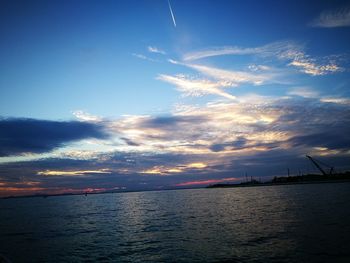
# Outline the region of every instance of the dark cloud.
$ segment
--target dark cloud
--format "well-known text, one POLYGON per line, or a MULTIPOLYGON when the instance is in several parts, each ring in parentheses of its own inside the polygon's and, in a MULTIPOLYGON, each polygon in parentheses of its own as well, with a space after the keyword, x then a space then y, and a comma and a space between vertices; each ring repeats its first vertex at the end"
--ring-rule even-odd
POLYGON ((340 132, 342 133, 338 132, 340 131, 334 132, 329 131, 329 133, 317 133, 309 135, 301 136, 297 136, 290 139, 289 142, 294 146, 299 146, 303 145, 315 147, 325 147, 331 149, 350 149, 350 138, 348 135, 350 132, 349 130, 344 130, 340 132))
POLYGON ((278 123, 274 128, 277 130, 293 131, 296 135, 287 141, 291 146, 296 147, 302 146, 309 147, 326 147, 330 149, 350 149, 350 139, 348 135, 350 132, 350 110, 348 105, 343 105, 332 103, 321 103, 317 101, 309 99, 303 99, 305 100, 293 101, 283 107, 286 113, 278 119, 278 123))
POLYGON ((157 128, 161 129, 174 128, 181 125, 185 125, 190 124, 192 125, 198 123, 203 123, 201 122, 208 120, 204 117, 194 116, 159 116, 161 117, 156 117, 145 120, 141 125, 141 126, 149 128, 157 128))
POLYGON ((240 136, 234 141, 230 143, 216 144, 214 144, 209 147, 211 151, 216 152, 225 151, 223 150, 230 149, 241 149, 245 148, 246 144, 247 144, 248 140, 242 136, 240 136))
POLYGON ((349 105, 344 105, 333 103, 324 103, 314 99, 300 99, 296 100, 280 101, 274 106, 277 110, 282 110, 284 114, 274 123, 278 127, 287 130, 293 130, 300 131, 301 128, 305 133, 309 130, 317 131, 315 130, 323 131, 323 129, 331 128, 337 125, 339 128, 346 127, 348 128, 350 123, 350 110, 349 105))
POLYGON ((229 143, 216 144, 210 145, 209 149, 214 152, 219 152, 227 150, 235 150, 252 149, 256 147, 263 147, 270 150, 277 148, 280 146, 280 142, 257 142, 251 141, 243 137, 239 137, 238 139, 234 141, 229 143))
POLYGON ((140 146, 140 144, 133 141, 127 138, 123 137, 121 138, 127 145, 132 146, 140 146))
POLYGON ((65 121, 67 122, 27 119, 12 119, 0 119, 0 157, 16 155, 20 155, 26 153, 39 153, 48 152, 67 143, 88 138, 93 138, 102 139, 107 137, 103 127, 97 124, 84 122, 72 121, 65 121))
POLYGON ((219 152, 225 150, 225 149, 227 145, 228 144, 214 144, 209 147, 211 151, 215 152, 219 152))

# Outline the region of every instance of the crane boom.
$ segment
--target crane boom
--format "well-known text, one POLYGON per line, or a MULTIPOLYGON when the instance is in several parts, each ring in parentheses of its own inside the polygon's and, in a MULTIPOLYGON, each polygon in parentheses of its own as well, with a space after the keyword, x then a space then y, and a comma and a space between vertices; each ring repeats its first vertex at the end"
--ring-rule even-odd
POLYGON ((322 174, 326 176, 327 174, 322 168, 311 156, 307 155, 305 156, 320 170, 322 174))

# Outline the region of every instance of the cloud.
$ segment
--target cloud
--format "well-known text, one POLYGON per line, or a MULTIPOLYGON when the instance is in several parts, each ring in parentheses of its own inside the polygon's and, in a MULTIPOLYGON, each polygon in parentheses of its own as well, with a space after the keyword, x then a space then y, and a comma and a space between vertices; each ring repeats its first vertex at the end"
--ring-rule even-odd
MULTIPOLYGON (((224 180, 228 178, 243 178, 246 171, 251 176, 269 177, 283 175, 289 166, 292 173, 300 169, 306 173, 308 165, 305 153, 320 158, 340 169, 350 168, 348 163, 350 142, 346 135, 350 133, 350 115, 349 104, 329 101, 323 102, 319 97, 301 96, 306 94, 296 88, 300 95, 281 98, 252 95, 238 98, 234 101, 229 100, 212 102, 202 105, 179 105, 167 116, 135 115, 124 116, 117 119, 105 119, 99 123, 79 122, 63 122, 71 124, 66 126, 59 122, 45 121, 21 120, 26 123, 41 123, 40 127, 50 127, 58 133, 65 131, 65 136, 48 136, 50 129, 41 132, 29 126, 14 125, 14 129, 4 129, 10 133, 5 136, 0 128, 0 141, 3 145, 11 135, 12 142, 24 138, 33 144, 39 144, 41 151, 61 146, 84 137, 103 138, 104 142, 112 145, 107 151, 105 147, 99 151, 86 153, 80 148, 69 149, 66 155, 54 155, 50 158, 32 160, 24 162, 0 163, 0 193, 9 192, 20 194, 26 192, 17 188, 24 188, 35 193, 83 192, 87 189, 122 189, 133 190, 182 187, 208 184, 212 180, 224 180), (41 138, 40 142, 33 140, 32 136, 41 138), (70 125, 80 127, 72 130, 70 125), (111 136, 104 137, 106 132, 111 136), (90 128, 95 132, 87 132, 90 128), (26 135, 31 130, 32 135, 26 135), (22 132, 16 135, 14 131, 22 132)), ((0 127, 5 128, 3 119, 0 127)), ((19 152, 29 152, 26 148, 19 152)))
POLYGON ((59 170, 49 170, 41 171, 37 172, 38 175, 49 176, 82 176, 100 174, 110 174, 111 172, 107 169, 102 169, 98 170, 77 170, 73 171, 59 170))
MULTIPOLYGON (((333 58, 326 57, 319 59, 313 58, 306 54, 302 45, 296 43, 291 41, 281 41, 268 44, 263 46, 250 48, 236 47, 225 46, 223 47, 218 47, 197 51, 188 53, 183 56, 183 61, 191 61, 215 56, 230 55, 250 55, 261 58, 275 58, 282 61, 287 61, 287 66, 292 66, 297 68, 302 72, 311 75, 323 75, 343 71, 343 68, 339 66, 337 60, 333 58)), ((263 69, 268 70, 266 66, 263 69)), ((263 75, 259 77, 265 76, 263 75)))
POLYGON ((137 143, 132 141, 133 140, 131 140, 127 138, 122 138, 124 137, 120 138, 125 142, 128 144, 126 145, 133 146, 138 146, 141 145, 137 143))
POLYGON ((188 173, 199 172, 197 171, 208 167, 207 164, 201 162, 197 162, 195 163, 179 164, 175 166, 164 166, 160 165, 154 166, 149 169, 147 169, 140 172, 143 174, 163 175, 170 175, 178 173, 181 173, 190 172, 188 173))
MULTIPOLYGON (((328 127, 335 127, 341 131, 345 131, 350 124, 347 120, 349 116, 347 105, 320 101, 319 97, 313 97, 312 90, 298 88, 291 91, 296 97, 277 98, 262 96, 255 96, 239 97, 233 102, 216 102, 209 103, 205 106, 179 105, 170 116, 162 117, 143 116, 139 117, 126 117, 110 125, 121 136, 133 142, 132 149, 142 152, 158 152, 176 154, 194 154, 199 156, 220 154, 221 156, 242 156, 273 149, 291 149, 296 146, 291 138, 307 135, 318 134, 322 131, 331 132, 328 127), (336 120, 326 116, 337 116, 336 120)), ((317 145, 304 143, 304 151, 308 151, 307 147, 318 147, 317 145)), ((339 140, 345 140, 339 135, 339 140)))
POLYGON ((162 74, 157 77, 157 79, 167 82, 176 86, 179 91, 183 93, 184 96, 190 96, 199 97, 204 95, 213 94, 227 98, 233 100, 235 99, 235 96, 221 90, 220 88, 230 86, 230 84, 224 81, 216 82, 204 79, 191 79, 181 74, 173 76, 162 74))
POLYGON ((315 90, 309 87, 297 87, 290 89, 287 93, 288 95, 304 97, 305 98, 315 98, 319 97, 319 93, 315 90))
POLYGON ((296 66, 294 67, 300 68, 301 71, 307 74, 314 75, 312 76, 325 75, 331 73, 343 71, 343 69, 337 65, 332 63, 324 65, 319 65, 313 62, 313 60, 303 56, 299 57, 295 57, 292 62, 289 63, 289 65, 296 66))
POLYGON ((278 56, 283 53, 287 52, 291 50, 298 50, 302 47, 294 42, 286 41, 279 41, 281 42, 276 42, 268 44, 263 46, 257 47, 249 47, 227 46, 210 48, 202 50, 191 52, 184 55, 183 58, 184 61, 191 61, 209 57, 227 55, 258 55, 264 57, 278 56))
POLYGON ((156 47, 152 46, 148 46, 147 49, 148 51, 152 53, 156 53, 164 55, 166 54, 166 52, 156 47))
POLYGON ((221 83, 225 83, 226 86, 237 86, 244 83, 250 83, 254 85, 260 85, 269 80, 273 78, 265 74, 254 74, 246 72, 238 71, 226 70, 202 65, 194 64, 184 64, 187 66, 205 75, 221 81, 221 83))
POLYGON ((98 122, 102 121, 102 118, 97 116, 95 116, 80 110, 77 110, 73 112, 73 114, 77 119, 81 121, 92 122, 98 122))
POLYGON ((176 128, 181 125, 194 125, 192 124, 203 122, 207 120, 204 116, 200 117, 196 116, 197 117, 191 116, 159 116, 157 117, 152 117, 145 119, 141 122, 140 123, 140 127, 147 128, 157 128, 168 129, 172 129, 176 128))
POLYGON ((350 8, 340 8, 335 10, 325 11, 320 14, 318 18, 317 18, 309 24, 313 27, 331 28, 338 27, 345 27, 350 26, 350 8))
POLYGON ((203 131, 199 129, 195 132, 194 128, 199 127, 200 123, 205 123, 207 120, 205 116, 191 116, 172 115, 168 116, 160 116, 156 117, 148 116, 136 117, 132 116, 128 116, 122 119, 115 121, 110 124, 110 132, 116 132, 123 140, 127 139, 127 147, 125 147, 125 151, 131 150, 129 146, 133 146, 132 150, 147 152, 174 152, 188 149, 190 151, 195 150, 195 145, 190 141, 192 141, 201 136, 203 131), (132 145, 128 144, 131 140, 132 145))
POLYGON ((184 96, 191 96, 198 97, 210 94, 214 94, 232 100, 236 100, 235 96, 223 90, 225 88, 236 87, 245 84, 261 85, 271 83, 282 83, 281 78, 282 74, 266 66, 255 67, 258 69, 253 72, 250 71, 246 72, 242 71, 226 70, 209 66, 197 64, 184 63, 173 60, 169 60, 170 63, 183 66, 194 70, 200 73, 200 77, 193 77, 190 75, 179 74, 173 75, 160 74, 156 79, 170 83, 176 86, 179 91, 183 93, 184 96), (269 70, 269 72, 265 71, 269 70))
POLYGON ((29 153, 41 153, 48 152, 56 148, 61 147, 68 143, 88 138, 104 139, 108 137, 101 125, 86 122, 70 121, 65 122, 30 119, 21 119, 13 118, 11 119, 0 119, 0 157, 26 154, 29 153))
POLYGON ((333 149, 340 150, 346 150, 350 149, 350 140, 347 134, 350 133, 350 127, 343 125, 342 130, 338 130, 333 128, 329 129, 325 129, 321 132, 317 133, 317 132, 311 134, 305 135, 296 136, 292 138, 287 142, 292 143, 293 146, 298 146, 303 145, 310 146, 318 148, 324 148, 327 150, 333 149))
POLYGON ((249 143, 247 139, 243 137, 237 137, 234 141, 226 143, 217 143, 210 146, 210 150, 211 150, 214 152, 218 152, 223 151, 229 149, 242 149, 249 143))
POLYGON ((149 61, 154 62, 158 62, 157 60, 150 58, 142 54, 132 53, 132 57, 133 56, 140 59, 149 61))
POLYGON ((183 58, 184 61, 191 61, 209 57, 227 55, 249 55, 257 53, 255 49, 248 48, 230 47, 218 47, 216 48, 203 50, 189 53, 185 54, 183 58))
POLYGON ((260 65, 252 64, 248 66, 249 69, 254 72, 261 71, 266 71, 271 69, 271 67, 264 65, 260 65))
POLYGON ((350 99, 346 98, 334 97, 324 97, 320 99, 321 102, 330 103, 342 104, 346 105, 350 105, 350 99))

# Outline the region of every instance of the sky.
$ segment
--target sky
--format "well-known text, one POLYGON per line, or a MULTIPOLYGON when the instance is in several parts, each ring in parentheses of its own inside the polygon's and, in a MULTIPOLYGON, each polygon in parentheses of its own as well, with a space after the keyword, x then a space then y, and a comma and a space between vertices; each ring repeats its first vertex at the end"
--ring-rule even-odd
POLYGON ((350 169, 350 7, 349 1, 195 1, 173 0, 83 1, 3 1, 0 6, 0 196, 170 189, 189 187, 201 187, 216 183, 240 183, 247 176, 265 181, 277 176, 286 176, 288 168, 293 175, 317 172, 305 155, 307 154, 332 166, 338 171, 350 169))

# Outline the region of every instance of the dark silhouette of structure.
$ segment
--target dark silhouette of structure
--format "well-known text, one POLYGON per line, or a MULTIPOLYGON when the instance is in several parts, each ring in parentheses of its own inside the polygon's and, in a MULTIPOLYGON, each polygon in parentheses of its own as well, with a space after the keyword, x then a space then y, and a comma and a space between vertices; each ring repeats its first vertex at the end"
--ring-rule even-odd
POLYGON ((332 175, 333 171, 334 171, 334 167, 330 166, 329 165, 322 162, 318 160, 315 160, 315 159, 308 155, 305 156, 315 165, 318 170, 320 170, 321 173, 326 176, 328 175, 332 175), (330 169, 328 173, 319 165, 322 164, 324 166, 328 167, 330 169))
POLYGON ((283 176, 279 177, 275 176, 271 181, 263 182, 255 180, 252 176, 249 182, 247 179, 247 175, 245 176, 246 178, 245 182, 242 182, 238 184, 218 184, 210 185, 206 188, 213 188, 236 187, 259 186, 289 184, 319 183, 336 182, 350 182, 350 171, 342 172, 335 172, 334 167, 329 165, 314 158, 308 155, 306 156, 311 162, 322 174, 301 174, 299 169, 299 175, 294 176, 290 175, 290 170, 291 169, 287 168, 288 176, 283 176))

